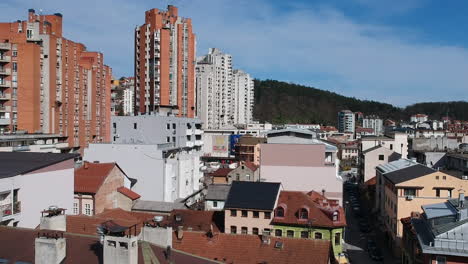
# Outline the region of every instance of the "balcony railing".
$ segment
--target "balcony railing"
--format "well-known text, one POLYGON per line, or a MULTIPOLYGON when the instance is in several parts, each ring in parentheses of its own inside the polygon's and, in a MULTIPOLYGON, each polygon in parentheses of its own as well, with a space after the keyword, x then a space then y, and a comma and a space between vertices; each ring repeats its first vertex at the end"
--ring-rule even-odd
POLYGON ((10 50, 11 48, 11 43, 0 43, 0 50, 10 50))
POLYGON ((6 100, 10 100, 11 98, 11 94, 9 93, 2 93, 4 94, 0 94, 0 99, 6 100))
POLYGON ((11 110, 11 106, 0 106, 0 112, 10 112, 11 110))
POLYGON ((11 82, 9 81, 2 81, 4 82, 0 82, 0 87, 8 88, 11 87, 11 82))
POLYGON ((11 57, 9 56, 0 56, 0 62, 6 62, 7 63, 11 61, 11 57))
POLYGON ((0 215, 3 215, 3 217, 12 215, 17 214, 21 212, 21 202, 18 201, 18 202, 8 204, 0 206, 0 215))
POLYGON ((0 75, 10 75, 11 73, 11 69, 9 68, 0 68, 0 75))

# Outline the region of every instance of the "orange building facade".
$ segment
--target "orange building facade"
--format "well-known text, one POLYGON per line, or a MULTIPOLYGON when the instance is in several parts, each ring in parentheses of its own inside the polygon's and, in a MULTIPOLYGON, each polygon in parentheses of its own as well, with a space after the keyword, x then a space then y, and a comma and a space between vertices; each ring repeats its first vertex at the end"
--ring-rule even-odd
POLYGON ((5 133, 19 131, 50 133, 60 134, 68 137, 69 148, 73 151, 83 150, 89 142, 108 142, 110 138, 110 100, 111 68, 103 64, 103 54, 98 52, 89 52, 84 45, 64 38, 62 34, 62 15, 58 13, 51 15, 37 15, 34 10, 30 9, 28 15, 28 20, 9 23, 0 23, 0 133, 5 133))
POLYGON ((162 108, 168 107, 176 110, 178 116, 189 117, 194 117, 196 112, 195 107, 195 35, 192 31, 192 24, 191 19, 179 17, 177 8, 169 5, 166 12, 154 9, 145 12, 145 24, 135 28, 135 114, 157 112, 162 108))

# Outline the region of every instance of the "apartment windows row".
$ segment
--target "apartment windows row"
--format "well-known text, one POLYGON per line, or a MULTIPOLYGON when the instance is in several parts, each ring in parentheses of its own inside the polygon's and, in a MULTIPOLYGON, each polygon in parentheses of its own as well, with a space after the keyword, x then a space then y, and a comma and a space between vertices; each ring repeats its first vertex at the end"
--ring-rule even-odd
MULTIPOLYGON (((262 215, 264 219, 271 219, 271 212, 270 212, 251 211, 251 217, 254 218, 260 218, 260 213, 264 213, 262 215)), ((230 216, 233 217, 237 217, 238 215, 238 211, 240 211, 240 217, 249 217, 249 212, 248 210, 230 210, 230 216)))

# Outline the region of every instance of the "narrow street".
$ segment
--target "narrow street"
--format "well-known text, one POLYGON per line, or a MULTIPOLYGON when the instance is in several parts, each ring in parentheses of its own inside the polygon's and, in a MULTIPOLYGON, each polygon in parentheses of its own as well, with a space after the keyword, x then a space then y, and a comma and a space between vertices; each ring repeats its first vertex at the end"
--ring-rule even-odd
POLYGON ((358 197, 357 199, 360 204, 360 209, 363 214, 361 218, 357 217, 353 209, 351 204, 349 191, 345 190, 344 197, 344 204, 346 213, 347 225, 345 236, 345 243, 344 247, 350 259, 351 263, 364 264, 370 263, 374 264, 375 263, 396 264, 400 262, 392 256, 388 248, 384 247, 384 240, 383 235, 376 227, 376 223, 373 222, 370 216, 366 215, 370 210, 358 197), (383 256, 383 260, 378 261, 371 259, 367 248, 368 240, 370 239, 375 241, 383 256), (362 232, 360 229, 359 221, 369 221, 370 232, 366 233, 362 232))

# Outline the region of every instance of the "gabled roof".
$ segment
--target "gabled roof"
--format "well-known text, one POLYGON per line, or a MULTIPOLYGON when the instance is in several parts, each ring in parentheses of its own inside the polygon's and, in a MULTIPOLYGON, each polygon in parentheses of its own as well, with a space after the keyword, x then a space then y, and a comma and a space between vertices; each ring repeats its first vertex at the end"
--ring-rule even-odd
POLYGON ((11 177, 24 174, 38 170, 67 160, 73 159, 79 156, 79 154, 50 153, 20 152, 0 152, 0 162, 1 166, 0 175, 0 179, 5 178, 11 177))
POLYGON ((210 200, 225 201, 227 198, 229 191, 231 187, 230 185, 220 184, 212 184, 207 186, 207 193, 205 198, 206 200, 210 200))
POLYGON ((280 190, 280 183, 262 182, 254 182, 234 181, 231 186, 224 208, 227 209, 231 208, 236 209, 245 209, 268 210, 273 210, 280 190))
POLYGON ((385 178, 386 178, 391 182, 394 184, 398 184, 404 182, 424 176, 435 172, 435 170, 433 169, 420 164, 417 164, 412 166, 391 172, 384 174, 385 178))
POLYGON ((141 196, 133 191, 125 187, 120 187, 116 190, 120 193, 124 195, 132 200, 135 200, 140 198, 141 196))
POLYGON ((211 238, 200 232, 184 232, 182 240, 178 240, 174 233, 173 240, 173 247, 176 249, 213 260, 225 263, 240 263, 255 264, 262 263, 275 264, 292 263, 325 264, 331 263, 333 257, 332 254, 330 240, 301 239, 270 237, 268 243, 262 243, 260 236, 252 235, 235 235, 220 233, 215 235, 211 238), (282 244, 280 248, 274 248, 280 241, 282 244))
POLYGON ((384 164, 379 165, 375 168, 377 169, 384 174, 387 173, 405 168, 419 164, 415 161, 414 161, 407 159, 400 159, 384 164))
POLYGON ((83 166, 75 170, 75 177, 74 184, 75 188, 74 189, 75 193, 89 193, 94 194, 98 191, 102 184, 105 180, 114 167, 116 167, 116 163, 93 163, 85 162, 83 166))
POLYGON ((249 161, 245 161, 244 163, 246 167, 247 167, 254 172, 258 169, 258 166, 253 163, 249 161))
POLYGON ((210 231, 215 232, 224 232, 224 212, 220 211, 200 211, 185 209, 179 210, 173 210, 163 223, 166 222, 176 230, 178 226, 182 226, 184 230, 201 231, 206 232, 210 231))
POLYGON ((326 198, 315 192, 313 192, 309 195, 303 192, 295 191, 281 191, 278 201, 278 207, 284 207, 284 217, 278 217, 275 215, 271 224, 303 226, 324 227, 331 228, 338 227, 342 227, 346 225, 346 221, 343 208, 339 206, 330 206, 326 198), (306 208, 308 211, 308 219, 298 219, 299 212, 302 208, 306 208), (339 221, 333 221, 333 213, 338 211, 339 221), (313 201, 314 198, 323 202, 321 205, 313 201))
POLYGON ((227 177, 227 175, 234 169, 228 168, 220 168, 215 171, 209 174, 209 176, 218 177, 227 177))

